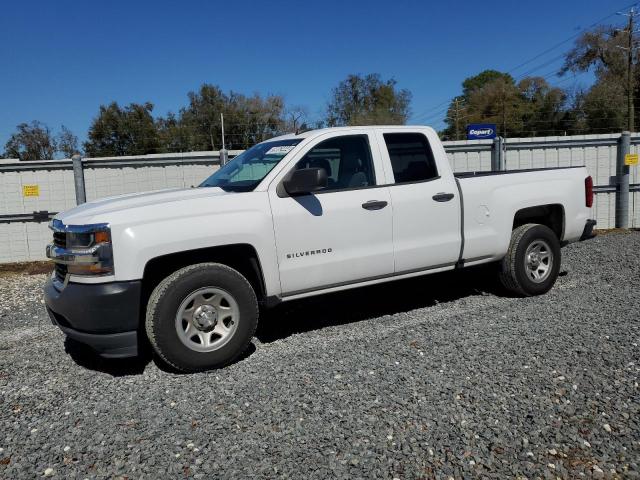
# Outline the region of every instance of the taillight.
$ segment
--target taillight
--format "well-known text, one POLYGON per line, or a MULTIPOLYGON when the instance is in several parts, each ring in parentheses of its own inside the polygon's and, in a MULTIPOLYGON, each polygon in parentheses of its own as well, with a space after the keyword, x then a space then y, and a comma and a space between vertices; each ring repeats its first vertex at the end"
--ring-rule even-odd
POLYGON ((594 193, 593 192, 593 180, 591 176, 587 176, 584 181, 585 185, 585 206, 591 208, 593 204, 594 193))

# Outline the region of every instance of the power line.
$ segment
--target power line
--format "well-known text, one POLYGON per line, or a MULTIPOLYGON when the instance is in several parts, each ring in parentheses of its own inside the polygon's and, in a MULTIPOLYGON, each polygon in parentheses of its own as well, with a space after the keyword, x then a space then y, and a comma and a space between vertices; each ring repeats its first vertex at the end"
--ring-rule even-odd
MULTIPOLYGON (((420 119, 420 121, 427 121, 439 117, 445 113, 449 111, 449 105, 443 109, 438 110, 438 111, 420 119)), ((556 85, 563 83, 567 81, 572 80, 579 76, 586 74, 588 72, 581 72, 570 77, 566 77, 566 78, 556 83, 556 85)), ((553 76, 557 76, 550 71, 551 75, 547 74, 541 78, 547 80, 553 76)), ((452 102, 458 97, 456 96, 451 99, 452 102)), ((555 85, 550 85, 553 86, 555 85)))
MULTIPOLYGON (((420 121, 428 121, 436 118, 449 111, 449 105, 443 109, 438 110, 438 111, 420 119, 420 121)), ((580 76, 587 74, 589 72, 581 72, 565 78, 555 83, 555 85, 550 85, 552 87, 566 82, 574 79, 580 76)), ((540 77, 547 80, 556 75, 555 70, 540 77)), ((457 97, 457 96, 451 99, 453 102, 457 97)), ((439 104, 441 105, 447 102, 446 101, 439 104)))
POLYGON ((597 20, 588 26, 580 30, 576 33, 556 44, 530 59, 512 68, 509 72, 512 72, 532 62, 556 49, 581 35, 583 33, 597 26, 606 20, 613 17, 617 14, 619 10, 625 10, 634 6, 639 2, 636 1, 621 8, 597 20))
POLYGON ((527 71, 519 76, 514 80, 517 82, 529 76, 533 73, 540 69, 552 64, 561 59, 564 58, 565 54, 564 53, 562 54, 557 56, 540 65, 532 69, 527 71))
MULTIPOLYGON (((606 20, 615 16, 621 10, 625 10, 635 6, 638 2, 636 1, 621 8, 597 20, 588 26, 579 30, 579 31, 556 44, 546 49, 540 53, 516 66, 507 71, 506 73, 512 74, 513 72, 555 50, 561 46, 573 40, 589 30, 600 24, 606 20)), ((423 112, 422 114, 413 116, 414 121, 420 122, 441 114, 441 112, 435 115, 429 115, 427 119, 423 118, 425 114, 430 112, 445 104, 449 103, 459 95, 456 95, 423 112)), ((564 54, 544 64, 529 71, 526 75, 535 71, 539 68, 542 68, 564 56, 564 54)), ((448 108, 443 111, 447 112, 448 108)))

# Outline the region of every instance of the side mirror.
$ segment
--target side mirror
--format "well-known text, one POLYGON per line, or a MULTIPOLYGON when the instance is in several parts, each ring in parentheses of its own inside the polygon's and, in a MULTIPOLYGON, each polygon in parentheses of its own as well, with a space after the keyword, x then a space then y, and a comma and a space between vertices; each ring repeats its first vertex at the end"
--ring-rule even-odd
POLYGON ((327 187, 328 181, 326 170, 322 168, 306 168, 304 169, 294 170, 292 174, 282 182, 286 192, 292 196, 308 194, 325 188, 327 187))

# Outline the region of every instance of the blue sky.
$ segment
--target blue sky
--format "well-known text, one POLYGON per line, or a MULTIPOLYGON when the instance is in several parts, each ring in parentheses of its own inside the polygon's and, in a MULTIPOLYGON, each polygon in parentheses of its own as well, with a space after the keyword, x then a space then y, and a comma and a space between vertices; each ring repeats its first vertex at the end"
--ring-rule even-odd
MULTIPOLYGON (((155 106, 154 114, 163 115, 186 104, 187 92, 206 82, 246 94, 282 94, 288 104, 307 105, 312 117, 321 117, 332 88, 348 74, 378 72, 413 92, 413 122, 441 125, 443 102, 460 91, 460 81, 487 68, 507 71, 632 2, 623 0, 447 1, 270 1, 86 1, 49 0, 26 2, 14 1, 4 2, 0 19, 0 151, 18 123, 38 119, 57 131, 63 123, 83 140, 100 104, 151 101, 155 106)), ((550 61, 532 74, 550 74, 562 61, 553 59, 571 47, 571 41, 513 72, 515 77, 550 61)), ((573 79, 549 79, 563 86, 589 82, 589 75, 573 79)), ((622 17, 611 17, 608 22, 622 23, 622 17)))

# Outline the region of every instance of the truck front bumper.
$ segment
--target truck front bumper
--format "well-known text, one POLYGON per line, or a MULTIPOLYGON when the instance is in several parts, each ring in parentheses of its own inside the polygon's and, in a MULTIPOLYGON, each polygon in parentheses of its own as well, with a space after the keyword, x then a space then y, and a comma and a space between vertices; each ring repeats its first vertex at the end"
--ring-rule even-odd
POLYGON ((68 337, 91 347, 101 356, 107 358, 122 358, 136 356, 138 352, 138 330, 140 323, 140 303, 141 281, 119 282, 100 284, 87 284, 69 283, 59 290, 50 278, 44 288, 47 311, 53 323, 59 327, 68 337))

